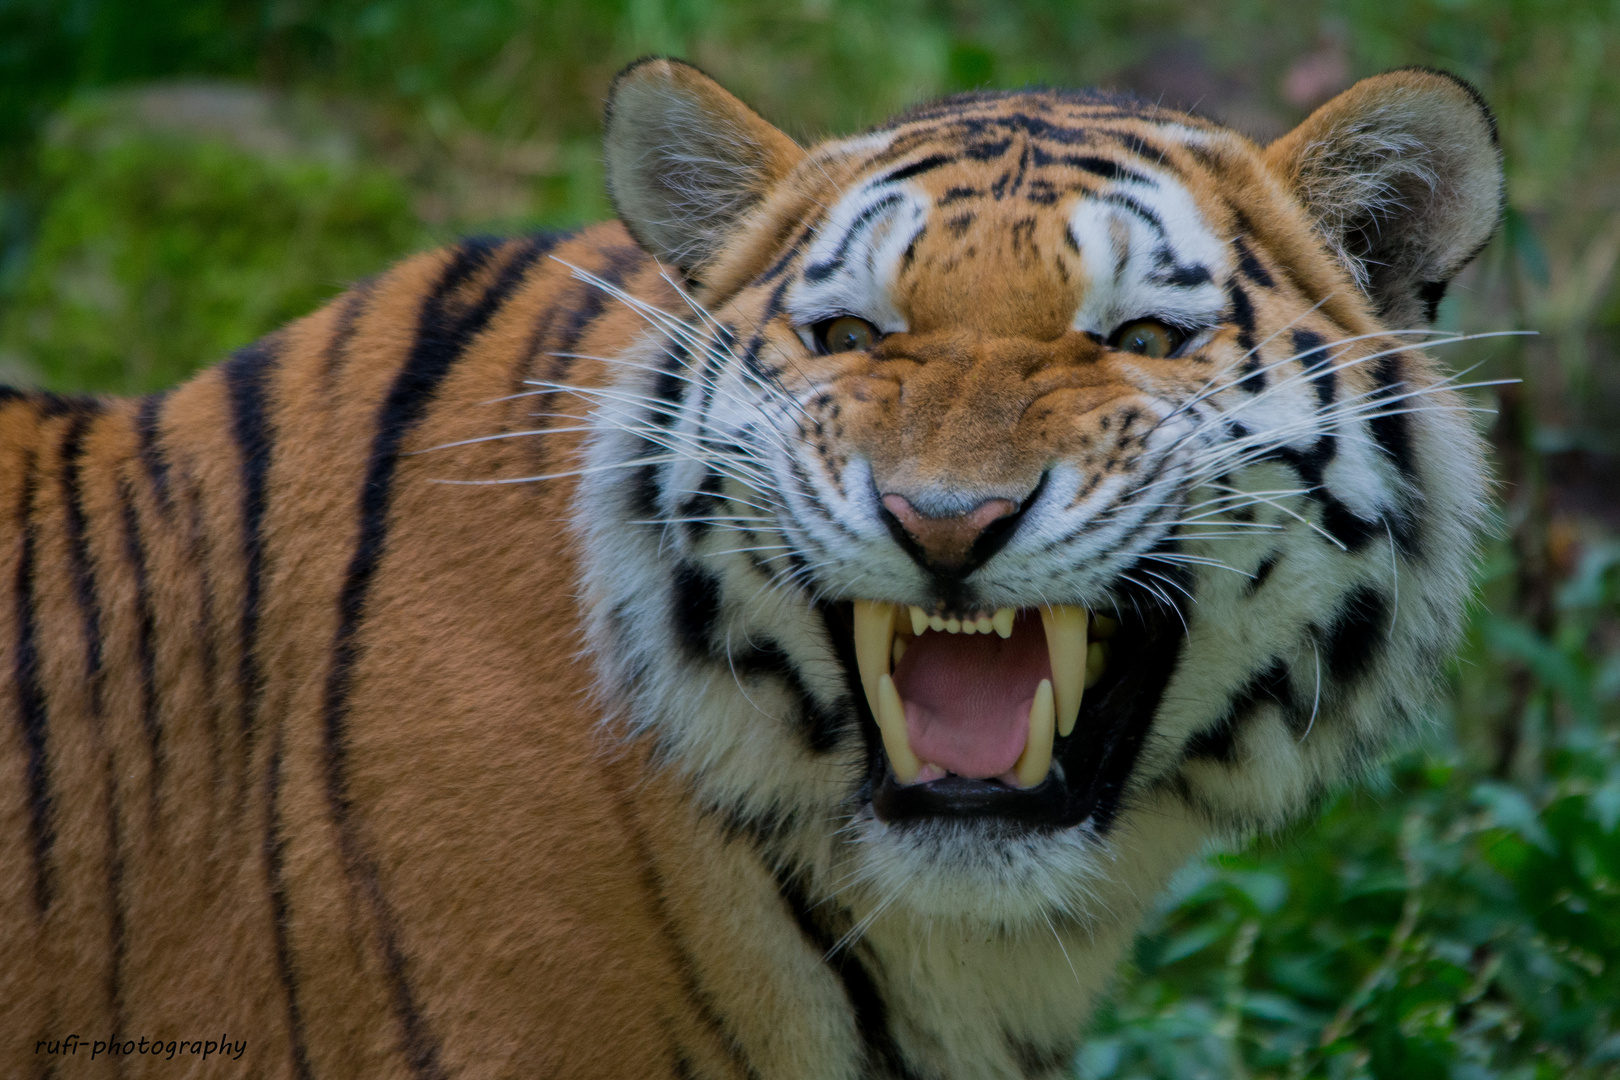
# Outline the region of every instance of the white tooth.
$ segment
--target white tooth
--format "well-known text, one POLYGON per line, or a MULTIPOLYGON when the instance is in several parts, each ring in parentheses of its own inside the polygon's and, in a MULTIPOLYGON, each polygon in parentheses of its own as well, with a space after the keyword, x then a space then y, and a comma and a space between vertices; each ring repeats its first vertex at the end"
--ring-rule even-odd
POLYGON ((1012 607, 1003 607, 996 611, 990 620, 992 627, 1001 638, 1006 639, 1011 636, 1016 613, 1012 607))
POLYGON ((961 623, 959 619, 954 616, 945 620, 944 627, 947 633, 957 634, 961 628, 961 623))
POLYGON ((914 636, 919 636, 929 628, 929 617, 919 606, 911 605, 909 610, 911 625, 914 636))
POLYGON ((975 625, 978 633, 983 634, 988 634, 992 632, 993 628, 992 621, 989 615, 984 613, 980 613, 975 621, 975 625))
POLYGON ((1015 766, 1015 773, 1019 787, 1028 789, 1038 785, 1045 779, 1051 767, 1054 731, 1054 696, 1052 682, 1043 679, 1037 689, 1031 707, 1026 745, 1015 766))
POLYGON ((1087 613, 1083 607, 1071 605, 1059 605, 1039 608, 1045 630, 1054 685, 1057 733, 1065 737, 1072 733, 1080 707, 1086 671, 1087 649, 1086 629, 1087 613))
POLYGON ((854 644, 861 682, 874 716, 879 713, 878 679, 888 674, 897 605, 880 601, 856 600, 853 605, 854 615, 854 644))
POLYGON ((894 641, 892 648, 892 658, 893 664, 897 667, 901 661, 904 653, 907 647, 907 639, 897 636, 894 641))
POLYGON ((929 628, 937 632, 943 632, 946 627, 946 622, 942 616, 936 614, 930 617, 928 624, 929 628))
POLYGON ((885 673, 878 681, 878 708, 874 710, 890 765, 898 781, 903 785, 912 783, 917 779, 921 764, 910 748, 906 732, 903 704, 892 678, 885 673))
POLYGON ((1107 662, 1107 647, 1102 641, 1091 641, 1087 648, 1085 688, 1090 689, 1100 678, 1105 670, 1107 662))

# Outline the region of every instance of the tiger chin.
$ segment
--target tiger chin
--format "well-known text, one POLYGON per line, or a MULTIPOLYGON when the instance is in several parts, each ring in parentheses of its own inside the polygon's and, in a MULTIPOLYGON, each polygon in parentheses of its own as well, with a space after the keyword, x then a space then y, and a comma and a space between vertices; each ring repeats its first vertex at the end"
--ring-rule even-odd
POLYGON ((6 1075, 170 1076, 152 1041, 245 1039, 239 1058, 187 1059, 188 1075, 320 1077, 1023 1077, 1067 1075, 1087 1018, 1153 896, 1203 846, 1284 824, 1412 732, 1458 632, 1487 488, 1480 445, 1445 369, 1423 351, 1445 285, 1483 247, 1500 214, 1501 158, 1488 108, 1458 79, 1414 68, 1358 82, 1271 146, 1128 96, 1042 89, 952 96, 858 135, 801 148, 692 66, 653 58, 621 73, 607 103, 606 179, 619 220, 568 235, 474 240, 410 259, 167 394, 128 401, 9 391, 0 405, 0 640, 7 719, 0 755, 0 1033, 6 1075))

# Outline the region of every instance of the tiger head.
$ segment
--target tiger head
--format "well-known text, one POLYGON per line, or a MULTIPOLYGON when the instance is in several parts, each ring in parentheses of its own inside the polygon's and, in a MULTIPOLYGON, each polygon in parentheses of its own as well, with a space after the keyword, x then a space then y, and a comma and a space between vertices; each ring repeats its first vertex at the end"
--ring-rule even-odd
POLYGON ((1411 730, 1458 630, 1485 490, 1479 443, 1444 372, 1421 351, 1446 284, 1488 240, 1500 212, 1501 164, 1491 115, 1471 88, 1444 74, 1409 69, 1361 81, 1267 148, 1217 124, 1120 95, 1042 89, 948 97, 863 134, 802 149, 693 67, 660 58, 628 68, 611 93, 605 146, 610 193, 624 225, 669 271, 663 300, 617 294, 647 321, 640 343, 613 359, 622 375, 596 399, 577 524, 585 539, 592 644, 608 692, 715 819, 762 844, 809 892, 860 908, 1019 923, 1057 914, 1083 920, 1142 896, 1209 837, 1278 826, 1411 730))

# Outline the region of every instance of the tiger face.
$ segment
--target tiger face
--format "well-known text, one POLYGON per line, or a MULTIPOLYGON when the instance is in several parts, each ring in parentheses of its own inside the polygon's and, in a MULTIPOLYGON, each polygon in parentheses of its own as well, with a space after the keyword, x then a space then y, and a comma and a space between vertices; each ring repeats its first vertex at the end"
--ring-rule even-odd
POLYGON ((1437 73, 1405 70, 1362 82, 1265 150, 1221 126, 1122 96, 1051 91, 966 95, 923 107, 871 132, 802 150, 691 67, 655 60, 629 69, 613 91, 607 143, 610 191, 631 233, 669 266, 682 306, 672 311, 623 294, 648 323, 614 387, 597 394, 579 507, 592 642, 607 691, 725 827, 753 838, 808 894, 846 904, 859 927, 890 909, 1018 926, 1057 916, 1087 922, 1138 904, 1208 837, 1278 826, 1411 730, 1458 629, 1484 490, 1479 443, 1441 369, 1420 350, 1446 283, 1487 240, 1499 212, 1500 163, 1489 113, 1467 87, 1437 73))

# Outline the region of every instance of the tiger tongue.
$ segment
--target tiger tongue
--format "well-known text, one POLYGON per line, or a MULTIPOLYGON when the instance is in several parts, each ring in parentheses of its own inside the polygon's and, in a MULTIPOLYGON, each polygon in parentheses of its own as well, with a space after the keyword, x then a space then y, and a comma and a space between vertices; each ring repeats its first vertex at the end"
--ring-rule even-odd
POLYGON ((1040 681, 1052 677, 1044 633, 1038 618, 1021 613, 1011 636, 926 633, 911 641, 893 675, 903 704, 908 738, 916 758, 960 776, 978 778, 1000 777, 1012 771, 1027 741, 1031 704, 1040 681))

